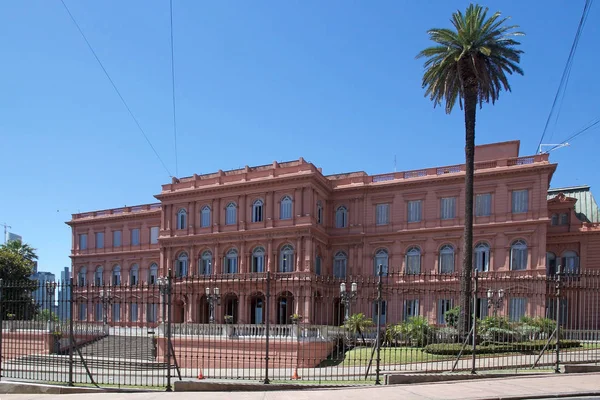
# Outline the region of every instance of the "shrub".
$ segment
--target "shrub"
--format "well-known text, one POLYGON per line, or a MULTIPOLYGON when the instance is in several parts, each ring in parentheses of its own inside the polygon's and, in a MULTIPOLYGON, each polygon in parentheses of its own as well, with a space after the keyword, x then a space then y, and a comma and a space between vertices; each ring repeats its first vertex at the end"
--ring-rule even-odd
POLYGON ((426 318, 421 316, 417 316, 415 317, 411 317, 406 321, 401 324, 399 330, 401 334, 406 336, 410 341, 412 346, 422 347, 428 339, 431 332, 431 328, 426 318))
POLYGON ((442 327, 433 332, 432 337, 434 338, 434 342, 439 343, 458 343, 458 330, 454 327, 442 327))
MULTIPOLYGON (((535 351, 539 351, 543 349, 546 344, 546 340, 537 340, 518 343, 514 343, 481 345, 476 345, 476 354, 488 354, 514 352, 535 351)), ((446 355, 458 355, 463 345, 459 343, 449 344, 444 344, 438 343, 425 346, 424 351, 429 354, 446 355)), ((580 342, 575 340, 560 340, 560 349, 573 348, 581 346, 580 342)), ((467 346, 463 352, 466 355, 472 353, 472 348, 467 346)), ((551 342, 549 346, 552 348, 555 346, 556 342, 551 342)))
POLYGON ((522 340, 521 335, 517 332, 513 330, 509 329, 495 327, 491 327, 481 333, 481 337, 484 342, 495 343, 509 343, 518 342, 522 340))
POLYGON ((519 341, 536 340, 541 339, 540 335, 541 331, 539 327, 527 324, 523 324, 523 325, 516 327, 515 331, 519 337, 519 341))
POLYGON ((444 313, 444 319, 447 325, 448 325, 453 328, 457 328, 460 314, 460 308, 461 307, 457 306, 449 310, 444 313))

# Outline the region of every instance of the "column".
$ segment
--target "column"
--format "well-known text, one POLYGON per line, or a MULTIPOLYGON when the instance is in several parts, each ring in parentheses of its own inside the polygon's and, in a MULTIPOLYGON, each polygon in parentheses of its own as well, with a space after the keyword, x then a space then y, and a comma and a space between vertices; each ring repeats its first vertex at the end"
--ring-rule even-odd
POLYGON ((296 245, 295 270, 296 272, 300 272, 302 268, 301 266, 302 258, 302 244, 303 236, 302 238, 301 236, 297 238, 296 245))
POLYGON ((244 273, 248 272, 246 269, 247 264, 246 260, 247 260, 246 248, 244 240, 240 246, 240 260, 239 273, 244 273))
POLYGON ((246 226, 246 220, 247 222, 246 216, 247 212, 246 211, 246 195, 240 195, 238 199, 239 209, 239 229, 241 230, 245 230, 246 226))
POLYGON ((171 247, 167 247, 169 248, 166 248, 165 265, 165 267, 163 271, 162 272, 162 276, 167 276, 168 274, 169 269, 172 269, 172 252, 171 247))
POLYGON ((304 321, 306 321, 309 323, 313 323, 312 319, 311 310, 312 301, 311 292, 311 288, 306 286, 305 290, 304 309, 303 313, 304 321))
POLYGON ((349 246, 348 262, 347 269, 346 273, 348 277, 352 275, 356 275, 357 273, 355 260, 356 262, 356 250, 354 245, 349 246))
POLYGON ((213 225, 212 230, 214 232, 219 232, 220 223, 221 207, 221 199, 213 199, 212 206, 213 219, 212 221, 213 225))
POLYGON ((267 227, 273 227, 274 213, 274 205, 275 201, 274 196, 274 192, 271 192, 267 193, 267 202, 266 206, 267 210, 267 227))
POLYGON ((219 252, 219 246, 217 243, 214 248, 213 261, 213 274, 219 274, 223 273, 220 270, 220 264, 221 258, 219 252))
POLYGON ((248 299, 246 295, 242 293, 240 293, 238 297, 238 323, 243 324, 247 324, 250 322, 249 320, 248 303, 248 299))
POLYGON ((197 250, 196 248, 193 244, 190 248, 189 253, 189 261, 188 272, 188 276, 198 276, 198 259, 197 250))
POLYGON ((267 271, 271 272, 273 271, 272 267, 273 253, 273 240, 271 239, 268 240, 267 249, 267 261, 266 259, 267 265, 267 271))
POLYGON ((309 272, 311 271, 313 263, 312 264, 313 250, 313 241, 312 237, 309 237, 305 239, 304 257, 304 271, 309 272))
POLYGON ((188 215, 189 220, 188 225, 188 234, 195 234, 196 230, 197 220, 198 222, 199 218, 196 212, 196 202, 190 202, 188 207, 189 213, 189 217, 188 215))
POLYGON ((186 297, 185 308, 185 321, 189 323, 193 322, 192 319, 192 310, 194 302, 194 294, 188 293, 186 297))

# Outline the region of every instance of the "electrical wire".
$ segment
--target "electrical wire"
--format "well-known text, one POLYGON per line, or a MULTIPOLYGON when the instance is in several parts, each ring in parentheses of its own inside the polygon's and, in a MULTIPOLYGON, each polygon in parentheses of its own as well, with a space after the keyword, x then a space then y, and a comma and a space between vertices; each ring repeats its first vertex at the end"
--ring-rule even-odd
POLYGON ((170 32, 171 54, 171 67, 172 89, 172 95, 173 117, 174 145, 175 147, 175 165, 176 175, 178 175, 178 162, 177 139, 176 112, 175 89, 175 80, 174 57, 174 46, 173 23, 173 2, 174 1, 170 0, 170 32))
MULTIPOLYGON (((569 80, 573 62, 580 38, 592 5, 593 0, 586 0, 582 14, 571 48, 561 79, 548 116, 536 151, 540 148, 546 134, 556 107, 560 100, 558 111, 554 120, 556 125, 559 116, 567 85, 569 80)), ((554 136, 552 132, 551 137, 554 136)))
POLYGON ((549 150, 547 151, 549 152, 557 148, 563 144, 570 142, 571 142, 578 137, 584 133, 588 131, 599 124, 600 124, 600 117, 598 117, 583 128, 578 131, 569 137, 559 144, 553 147, 549 150))
POLYGON ((139 130, 154 153, 170 177, 174 177, 173 176, 152 144, 138 120, 134 115, 127 103, 96 53, 79 25, 67 6, 64 0, 60 0, 66 11, 87 45, 96 60, 115 91, 131 117, 133 119, 139 130))

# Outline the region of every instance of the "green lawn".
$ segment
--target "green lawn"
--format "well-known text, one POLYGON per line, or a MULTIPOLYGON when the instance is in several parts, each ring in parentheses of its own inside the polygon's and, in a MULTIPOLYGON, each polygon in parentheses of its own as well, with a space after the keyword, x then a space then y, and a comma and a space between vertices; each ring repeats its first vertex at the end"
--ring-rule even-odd
MULTIPOLYGON (((392 348, 381 348, 380 356, 382 364, 403 364, 419 362, 437 361, 453 359, 454 357, 443 355, 434 355, 423 352, 421 348, 401 347, 396 347, 392 348)), ((350 350, 346 354, 342 365, 346 366, 367 365, 371 359, 372 348, 361 347, 350 350)), ((373 355, 373 364, 375 366, 376 354, 373 355)))

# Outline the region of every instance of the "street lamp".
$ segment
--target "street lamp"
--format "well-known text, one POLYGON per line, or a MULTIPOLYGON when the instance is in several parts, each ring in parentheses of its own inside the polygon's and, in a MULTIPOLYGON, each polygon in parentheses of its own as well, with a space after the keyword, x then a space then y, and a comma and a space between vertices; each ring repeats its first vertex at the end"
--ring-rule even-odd
POLYGON ((349 318, 350 307, 351 303, 357 296, 357 283, 351 283, 351 288, 349 292, 347 291, 345 282, 340 284, 340 302, 344 305, 345 311, 345 315, 344 322, 346 322, 349 318))
POLYGON ((487 292, 488 305, 488 309, 493 309, 493 313, 494 317, 497 315, 497 311, 501 308, 504 296, 504 289, 500 289, 496 291, 490 288, 487 292))
POLYGON ((112 302, 112 298, 111 291, 110 289, 101 289, 99 293, 100 299, 103 306, 103 323, 105 327, 105 329, 108 323, 108 306, 113 303, 112 302))
POLYGON ((215 324, 215 304, 220 306, 220 298, 221 300, 220 289, 217 287, 213 288, 212 294, 209 287, 205 287, 205 293, 209 306, 209 324, 215 324))

